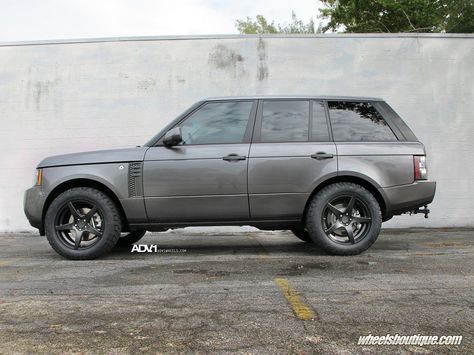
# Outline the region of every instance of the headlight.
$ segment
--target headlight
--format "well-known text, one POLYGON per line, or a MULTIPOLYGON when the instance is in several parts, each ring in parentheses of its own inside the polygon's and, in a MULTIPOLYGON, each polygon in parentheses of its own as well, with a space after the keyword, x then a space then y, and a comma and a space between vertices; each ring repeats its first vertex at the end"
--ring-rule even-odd
POLYGON ((35 179, 34 181, 34 185, 39 186, 41 186, 42 182, 42 169, 36 169, 35 179))

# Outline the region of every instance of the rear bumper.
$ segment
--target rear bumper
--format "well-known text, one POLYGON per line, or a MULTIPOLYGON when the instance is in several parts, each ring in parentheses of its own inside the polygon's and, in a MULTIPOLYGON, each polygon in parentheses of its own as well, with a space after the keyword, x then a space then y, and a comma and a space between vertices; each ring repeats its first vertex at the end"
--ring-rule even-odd
POLYGON ((385 215, 395 215, 410 211, 422 206, 426 205, 432 202, 434 198, 436 189, 436 182, 434 181, 421 180, 407 185, 403 185, 379 189, 385 200, 386 204, 386 210, 385 215))
POLYGON ((40 233, 43 234, 42 212, 46 197, 43 193, 40 186, 35 186, 25 191, 24 198, 24 211, 30 225, 40 230, 40 233))

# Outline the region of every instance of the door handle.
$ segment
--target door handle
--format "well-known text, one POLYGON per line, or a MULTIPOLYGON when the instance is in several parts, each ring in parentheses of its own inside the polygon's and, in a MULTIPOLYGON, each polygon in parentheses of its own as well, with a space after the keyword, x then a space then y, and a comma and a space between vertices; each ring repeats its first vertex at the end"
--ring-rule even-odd
POLYGON ((234 161, 246 160, 246 156, 242 156, 237 154, 230 154, 226 156, 225 156, 222 158, 223 160, 231 162, 234 161))
POLYGON ((328 154, 324 152, 318 152, 316 153, 311 155, 311 158, 319 160, 323 160, 332 158, 335 156, 332 154, 328 154))

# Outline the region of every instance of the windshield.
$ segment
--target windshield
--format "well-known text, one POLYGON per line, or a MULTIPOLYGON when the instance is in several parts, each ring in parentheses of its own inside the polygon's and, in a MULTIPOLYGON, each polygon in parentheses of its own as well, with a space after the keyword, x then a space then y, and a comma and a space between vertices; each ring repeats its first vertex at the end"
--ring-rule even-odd
POLYGON ((200 101, 194 104, 174 119, 167 125, 148 141, 142 146, 146 147, 150 147, 156 145, 160 139, 164 136, 164 134, 172 128, 186 116, 195 109, 202 104, 202 101, 200 101))

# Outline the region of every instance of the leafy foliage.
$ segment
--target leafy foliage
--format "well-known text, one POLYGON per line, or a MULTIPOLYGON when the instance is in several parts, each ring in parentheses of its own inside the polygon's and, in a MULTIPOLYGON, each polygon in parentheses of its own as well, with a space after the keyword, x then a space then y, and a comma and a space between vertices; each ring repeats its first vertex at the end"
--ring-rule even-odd
POLYGON ((323 30, 365 33, 376 32, 474 32, 474 0, 322 0, 325 6, 320 12, 320 17, 329 21, 323 30))
POLYGON ((241 34, 273 34, 277 33, 296 34, 309 34, 320 33, 321 28, 315 29, 314 22, 312 19, 306 24, 301 20, 299 20, 294 12, 292 12, 292 19, 291 23, 283 25, 279 24, 275 25, 273 21, 270 24, 263 15, 257 15, 255 21, 248 17, 244 20, 236 20, 236 27, 241 34))
POLYGON ((257 15, 255 20, 249 17, 244 20, 236 20, 236 27, 241 34, 262 34, 287 33, 306 34, 321 33, 329 31, 355 33, 392 32, 437 32, 460 33, 474 33, 474 0, 321 0, 325 7, 319 10, 320 18, 327 21, 326 25, 315 28, 312 18, 307 24, 297 18, 293 11, 291 24, 276 25, 273 21, 269 22, 263 15, 257 15))
POLYGON ((255 21, 248 17, 244 20, 236 20, 236 26, 238 30, 241 34, 271 34, 278 33, 278 29, 275 27, 274 22, 268 23, 266 19, 265 19, 263 15, 257 15, 255 21))

